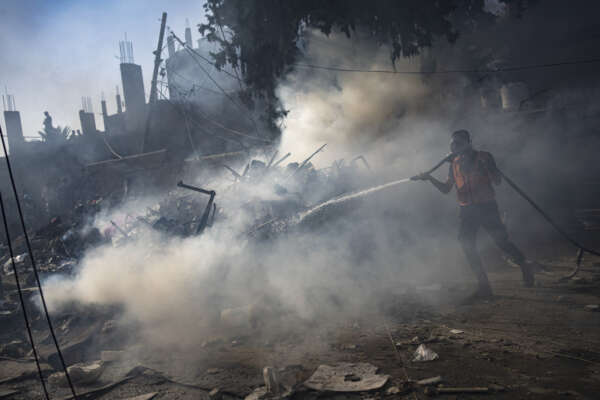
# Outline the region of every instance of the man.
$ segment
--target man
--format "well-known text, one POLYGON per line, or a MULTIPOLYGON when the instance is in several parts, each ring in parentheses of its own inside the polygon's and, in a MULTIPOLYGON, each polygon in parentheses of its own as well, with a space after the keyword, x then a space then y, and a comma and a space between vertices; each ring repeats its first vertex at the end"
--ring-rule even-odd
POLYGON ((498 246, 521 268, 524 285, 531 288, 534 283, 534 275, 521 252, 509 239, 507 231, 500 217, 492 184, 497 185, 501 184, 501 176, 497 168, 493 157, 490 153, 473 149, 469 132, 465 130, 458 130, 452 134, 451 145, 451 162, 447 182, 442 182, 426 173, 418 175, 417 179, 430 181, 439 190, 445 194, 450 192, 454 185, 457 189, 458 200, 460 207, 460 218, 459 239, 466 257, 478 280, 479 285, 474 297, 479 298, 487 298, 492 296, 492 291, 480 257, 476 247, 476 237, 479 227, 483 227, 490 235, 498 246))

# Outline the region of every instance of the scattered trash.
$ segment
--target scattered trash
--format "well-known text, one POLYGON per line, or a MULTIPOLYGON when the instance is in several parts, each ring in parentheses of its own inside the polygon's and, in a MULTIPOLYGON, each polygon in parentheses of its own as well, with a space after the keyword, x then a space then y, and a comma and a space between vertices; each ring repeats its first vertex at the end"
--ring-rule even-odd
POLYGON ((591 305, 587 305, 583 308, 587 311, 595 312, 600 311, 600 305, 596 304, 589 304, 591 305))
POLYGON ((420 345, 419 345, 414 354, 413 360, 411 361, 416 362, 432 361, 440 357, 439 356, 438 354, 432 350, 428 348, 423 344, 422 344, 420 345))
POLYGON ((435 376, 435 377, 424 379, 417 381, 417 385, 422 386, 436 385, 437 384, 443 381, 441 376, 435 376))
POLYGON ((320 365, 310 378, 304 382, 305 386, 311 389, 321 391, 346 392, 354 392, 375 390, 381 388, 387 383, 389 376, 377 374, 378 367, 368 363, 341 363, 334 366, 324 365, 320 365))
POLYGON ((454 335, 458 335, 464 333, 464 331, 462 330, 456 329, 452 329, 451 328, 450 333, 454 335))

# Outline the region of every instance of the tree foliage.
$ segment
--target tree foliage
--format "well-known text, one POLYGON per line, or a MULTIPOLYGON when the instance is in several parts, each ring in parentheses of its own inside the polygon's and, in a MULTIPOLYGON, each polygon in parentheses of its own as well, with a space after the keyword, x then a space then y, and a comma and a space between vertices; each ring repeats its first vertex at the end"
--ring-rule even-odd
POLYGON ((480 12, 483 7, 484 0, 267 0, 207 0, 205 4, 206 23, 199 25, 199 31, 210 41, 218 44, 219 50, 211 54, 218 68, 228 64, 240 70, 247 87, 246 100, 260 96, 267 105, 267 119, 273 121, 284 114, 276 97, 275 91, 278 79, 289 72, 301 52, 299 42, 308 29, 315 29, 328 35, 333 31, 341 31, 349 37, 359 30, 368 34, 376 44, 388 44, 391 50, 390 57, 392 62, 399 58, 418 54, 420 49, 431 45, 434 38, 442 36, 453 42, 458 35, 448 17, 457 7, 470 8, 480 12))

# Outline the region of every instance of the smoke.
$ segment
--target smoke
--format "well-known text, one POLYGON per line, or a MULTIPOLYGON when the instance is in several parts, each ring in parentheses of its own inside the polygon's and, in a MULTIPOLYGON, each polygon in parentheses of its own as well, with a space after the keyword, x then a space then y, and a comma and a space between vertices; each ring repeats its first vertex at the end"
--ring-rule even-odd
MULTIPOLYGON (((48 300, 55 311, 75 303, 89 305, 119 304, 124 308, 124 319, 139 322, 144 337, 152 345, 185 347, 198 344, 213 334, 251 333, 263 335, 386 312, 386 300, 407 288, 435 282, 448 286, 473 280, 456 243, 456 204, 453 198, 443 197, 427 183, 406 182, 347 197, 303 214, 311 223, 266 241, 250 239, 248 233, 268 215, 259 211, 277 197, 269 180, 260 185, 240 184, 233 190, 222 177, 212 180, 223 215, 215 225, 200 237, 174 238, 146 231, 122 245, 97 248, 86 255, 75 278, 50 281, 45 283, 48 300)), ((314 157, 314 164, 324 168, 342 157, 347 161, 362 153, 374 169, 358 182, 363 187, 406 178, 431 166, 448 152, 449 133, 462 128, 472 131, 475 147, 492 151, 502 169, 519 180, 543 204, 563 204, 553 194, 563 180, 557 178, 555 162, 557 155, 573 162, 575 158, 560 141, 554 113, 532 121, 531 114, 482 108, 480 88, 469 77, 459 74, 443 76, 317 71, 299 67, 279 85, 279 95, 290 112, 283 131, 280 154, 291 152, 298 162, 327 142, 327 151, 314 157), (549 176, 558 181, 548 189, 549 176)), ((356 67, 362 69, 390 69, 389 50, 360 37, 349 39, 336 33, 326 38, 313 32, 308 39, 304 64, 356 67)), ((497 194, 502 208, 508 211, 509 230, 517 239, 550 232, 520 200, 501 186, 497 194)), ((397 62, 396 69, 418 71, 431 55, 448 65, 457 64, 445 44, 437 44, 429 55, 397 62)), ((313 193, 321 188, 308 185, 303 190, 313 193)), ((446 166, 437 175, 445 180, 446 166)), ((469 42, 455 45, 461 50, 469 42)), ((490 263, 501 264, 497 258, 490 263)))

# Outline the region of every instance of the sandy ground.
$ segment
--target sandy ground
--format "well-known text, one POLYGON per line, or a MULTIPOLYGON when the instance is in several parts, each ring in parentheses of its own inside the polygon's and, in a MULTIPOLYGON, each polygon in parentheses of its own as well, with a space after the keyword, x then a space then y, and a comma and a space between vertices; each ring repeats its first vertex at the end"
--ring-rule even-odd
MULTIPOLYGON (((491 266, 490 278, 497 296, 491 301, 470 305, 460 304, 472 287, 467 284, 437 285, 403 292, 385 302, 384 311, 325 326, 304 327, 296 331, 292 326, 288 334, 266 340, 261 336, 232 337, 210 341, 184 355, 165 352, 144 353, 143 349, 137 349, 138 358, 108 365, 100 381, 91 386, 77 386, 77 392, 84 393, 115 382, 119 384, 81 398, 119 399, 154 393, 154 399, 209 399, 209 391, 218 387, 225 398, 242 398, 263 384, 262 369, 267 365, 279 368, 282 380, 298 386, 291 398, 377 399, 382 398, 428 398, 422 387, 402 394, 407 382, 441 375, 445 387, 487 387, 494 392, 489 394, 472 394, 434 395, 441 398, 556 399, 561 398, 596 399, 600 390, 600 312, 591 310, 585 305, 600 304, 600 257, 586 256, 577 278, 566 282, 559 281, 573 266, 574 256, 571 250, 544 260, 549 272, 537 275, 538 284, 530 290, 521 286, 519 270, 503 265, 491 266), (326 393, 307 390, 300 383, 309 377, 319 365, 339 362, 368 362, 378 367, 380 373, 390 375, 388 383, 380 390, 356 393, 326 393), (412 362, 412 355, 420 343, 437 352, 440 358, 427 362, 412 362), (139 368, 122 380, 132 367, 140 364, 149 369, 139 368), (400 388, 400 393, 388 394, 392 387, 400 388), (450 333, 453 328, 463 333, 450 333)), ((0 398, 13 399, 42 398, 41 388, 31 358, 12 359, 3 356, 0 360, 0 398)), ((68 398, 68 390, 50 385, 52 398, 68 398)), ((3 322, 3 329, 22 329, 22 321, 3 322)))

